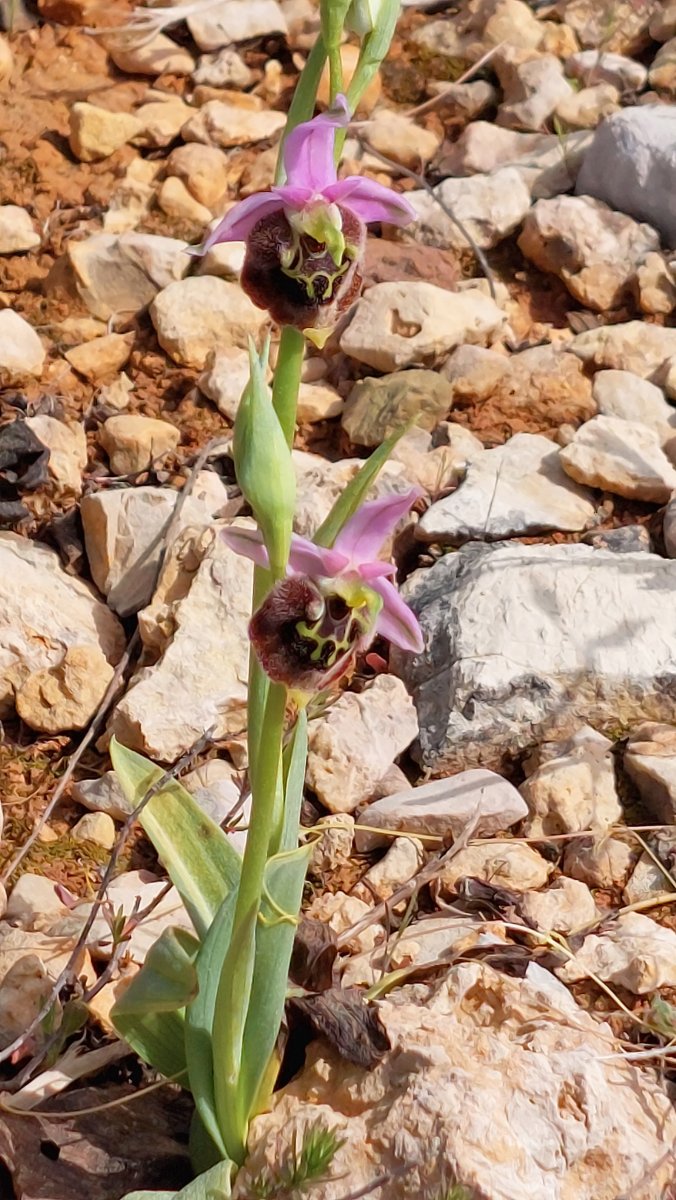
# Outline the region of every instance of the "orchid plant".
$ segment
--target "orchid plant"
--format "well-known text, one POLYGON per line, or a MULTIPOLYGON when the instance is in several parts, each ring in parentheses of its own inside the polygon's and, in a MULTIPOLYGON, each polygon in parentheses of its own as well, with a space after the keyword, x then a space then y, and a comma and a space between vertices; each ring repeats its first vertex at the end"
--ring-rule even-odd
POLYGON ((180 1193, 181 1200, 230 1196, 231 1181, 245 1159, 249 1121, 268 1104, 278 1073, 289 965, 312 843, 300 837, 300 813, 307 754, 307 707, 315 697, 330 695, 377 635, 415 653, 424 646, 418 621, 396 591, 393 568, 381 548, 420 495, 417 489, 367 502, 367 495, 397 436, 379 448, 349 485, 312 540, 294 534, 295 480, 291 454, 305 338, 321 343, 359 292, 367 222, 406 223, 414 214, 404 197, 361 176, 338 179, 337 162, 350 113, 387 50, 399 7, 397 0, 323 0, 321 35, 309 57, 290 110, 276 185, 233 206, 202 248, 230 238, 247 242, 241 285, 282 329, 272 391, 266 385, 268 346, 250 352, 251 373, 235 421, 233 454, 239 486, 253 513, 255 525, 231 525, 222 534, 230 548, 254 561, 247 738, 251 814, 243 856, 176 780, 161 786, 162 769, 113 740, 111 755, 120 783, 183 901, 194 930, 169 929, 154 943, 143 967, 119 999, 112 1014, 117 1029, 150 1065, 191 1088, 196 1105, 190 1146, 198 1180, 180 1193), (346 95, 340 73, 340 41, 345 23, 360 32, 360 61, 346 95), (333 99, 327 113, 312 117, 320 72, 328 58, 333 99))

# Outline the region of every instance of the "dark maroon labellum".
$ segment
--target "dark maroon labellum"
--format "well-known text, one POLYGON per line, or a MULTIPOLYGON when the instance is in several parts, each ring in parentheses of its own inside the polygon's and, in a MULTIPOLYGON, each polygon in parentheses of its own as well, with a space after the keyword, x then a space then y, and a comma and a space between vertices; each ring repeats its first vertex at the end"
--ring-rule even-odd
POLYGON ((278 325, 290 325, 300 329, 331 328, 359 295, 362 282, 360 269, 365 242, 365 226, 350 210, 340 207, 346 247, 342 263, 337 266, 327 248, 309 236, 300 234, 292 228, 283 210, 264 216, 254 227, 249 235, 241 280, 242 286, 256 306, 267 310, 278 325))
POLYGON ((315 692, 327 687, 348 669, 356 653, 367 645, 372 635, 367 614, 353 608, 337 593, 322 594, 314 582, 308 578, 292 576, 277 584, 251 619, 249 633, 253 647, 265 671, 272 680, 302 691, 315 692))

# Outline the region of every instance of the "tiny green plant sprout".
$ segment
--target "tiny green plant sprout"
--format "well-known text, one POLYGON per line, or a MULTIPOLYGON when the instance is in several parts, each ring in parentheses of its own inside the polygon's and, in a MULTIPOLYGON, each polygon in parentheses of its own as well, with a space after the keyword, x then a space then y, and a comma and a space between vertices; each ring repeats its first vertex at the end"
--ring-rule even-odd
MULTIPOLYGON (((235 239, 247 242, 242 285, 282 328, 272 391, 266 384, 268 346, 250 350, 250 377, 235 420, 233 454, 238 482, 255 521, 231 526, 222 535, 233 550, 254 560, 248 712, 248 776, 252 809, 243 856, 177 781, 164 782, 162 769, 114 741, 110 753, 122 787, 183 901, 194 929, 167 929, 152 947, 143 966, 112 1011, 117 1030, 148 1064, 191 1090, 195 1106, 190 1148, 198 1178, 177 1195, 182 1200, 217 1200, 230 1195, 231 1183, 245 1159, 250 1121, 268 1105, 279 1071, 279 1045, 291 954, 312 843, 298 839, 307 752, 307 704, 330 693, 377 634, 414 653, 422 650, 421 628, 392 582, 393 566, 378 556, 385 541, 419 495, 417 490, 368 502, 366 496, 397 437, 380 447, 350 484, 312 540, 294 535, 295 481, 291 452, 305 338, 321 345, 360 289, 366 222, 406 223, 414 214, 403 197, 360 176, 338 180, 336 165, 349 117, 387 50, 399 7, 399 0, 324 0, 321 28, 292 102, 275 186, 234 206, 206 243, 235 239), (339 48, 346 23, 360 36, 360 62, 344 95, 339 48), (333 99, 327 113, 313 117, 318 80, 328 59, 333 99)), ((340 1140, 318 1129, 306 1145, 295 1147, 293 1165, 260 1182, 260 1194, 272 1194, 287 1182, 295 1189, 327 1171, 340 1140)))

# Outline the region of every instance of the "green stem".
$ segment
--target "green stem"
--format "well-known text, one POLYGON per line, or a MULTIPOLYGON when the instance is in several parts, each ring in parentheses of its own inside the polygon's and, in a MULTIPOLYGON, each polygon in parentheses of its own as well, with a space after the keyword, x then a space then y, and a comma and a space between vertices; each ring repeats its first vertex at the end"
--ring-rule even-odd
POLYGON ((264 875, 276 812, 278 790, 281 785, 282 753, 287 692, 284 686, 270 683, 263 721, 264 735, 260 739, 257 749, 256 785, 252 794, 252 807, 233 922, 231 942, 222 969, 216 1001, 212 1036, 215 1071, 214 1086, 217 1117, 229 1155, 240 1164, 244 1157, 249 1114, 238 1111, 238 1084, 241 1067, 242 1044, 250 996, 255 957, 256 926, 261 900, 264 875))
POLYGON ((327 57, 327 52, 322 37, 318 36, 317 40, 311 50, 297 84, 288 113, 276 169, 275 184, 280 185, 286 181, 283 159, 283 149, 284 141, 288 135, 298 124, 310 120, 314 113, 318 86, 327 57))
POLYGON ((292 448, 295 429, 298 398, 305 344, 303 334, 298 330, 290 326, 284 326, 281 333, 278 355, 272 390, 272 401, 288 444, 292 448))

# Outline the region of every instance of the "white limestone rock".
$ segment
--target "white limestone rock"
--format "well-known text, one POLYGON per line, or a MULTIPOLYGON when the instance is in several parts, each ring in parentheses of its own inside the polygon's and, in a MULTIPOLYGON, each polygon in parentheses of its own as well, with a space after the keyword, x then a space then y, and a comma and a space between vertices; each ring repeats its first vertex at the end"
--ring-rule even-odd
POLYGON ((592 394, 601 415, 637 422, 653 430, 663 444, 676 436, 676 410, 665 398, 663 391, 655 385, 630 372, 622 370, 602 370, 595 374, 592 387, 592 394))
MULTIPOLYGON (((139 670, 112 716, 109 728, 123 744, 164 762, 171 762, 190 749, 206 729, 214 728, 214 739, 243 730, 246 720, 247 669, 249 645, 247 632, 252 582, 252 564, 226 547, 216 527, 201 538, 202 557, 191 578, 184 565, 176 567, 176 574, 185 576, 177 596, 172 597, 173 571, 169 571, 164 599, 157 597, 149 636, 161 653, 157 663, 139 670)), ((172 561, 180 563, 187 555, 187 531, 177 540, 172 561)), ((148 637, 147 624, 142 631, 145 641, 148 637)))
POLYGON ((590 829, 604 830, 622 819, 622 809, 616 787, 611 741, 588 726, 583 726, 569 740, 541 747, 532 760, 526 762, 527 779, 519 789, 529 809, 529 816, 524 827, 527 837, 544 837, 590 829))
MULTIPOLYGON (((489 835, 505 830, 527 816, 528 809, 516 788, 501 776, 493 772, 479 769, 460 772, 456 775, 434 781, 387 796, 372 803, 361 813, 360 824, 389 831, 400 831, 413 834, 457 839, 471 823, 474 836, 489 835)), ((371 828, 356 831, 356 845, 359 852, 367 852, 390 841, 386 834, 379 834, 371 828)))
POLYGON ((567 191, 573 186, 582 162, 591 144, 593 134, 582 131, 569 133, 560 138, 555 134, 541 133, 525 133, 507 129, 486 121, 473 121, 440 159, 440 170, 454 176, 497 173, 501 168, 512 169, 518 172, 534 199, 551 197, 567 191))
POLYGON ((18 687, 15 699, 16 710, 21 719, 31 728, 39 732, 52 734, 85 728, 96 712, 113 677, 113 667, 99 647, 86 644, 67 647, 61 661, 54 665, 32 673, 18 687))
POLYGON ((41 238, 35 229, 32 218, 25 208, 12 204, 1 204, 0 209, 0 255, 7 255, 25 252, 37 248, 41 243, 41 238))
POLYGON ((621 914, 607 930, 600 934, 590 934, 576 953, 573 960, 557 970, 559 977, 567 982, 575 982, 594 974, 605 982, 623 987, 636 995, 645 995, 659 988, 676 986, 676 932, 662 926, 646 915, 633 912, 621 914))
POLYGON ((514 979, 481 962, 457 964, 436 985, 405 988, 380 1001, 377 1009, 393 1048, 373 1067, 349 1065, 322 1038, 308 1048, 305 1065, 291 1083, 273 1095, 270 1111, 253 1119, 247 1163, 236 1180, 233 1200, 249 1200, 253 1180, 285 1160, 289 1147, 320 1121, 344 1140, 332 1162, 331 1176, 315 1184, 313 1200, 339 1200, 349 1187, 356 1192, 387 1171, 390 1179, 373 1193, 374 1200, 413 1200, 441 1194, 452 1179, 471 1193, 501 1200, 531 1195, 539 1200, 607 1200, 626 1193, 650 1200, 670 1185, 674 1169, 665 1149, 676 1139, 676 1120, 666 1084, 639 1065, 627 1062, 609 1027, 577 1005, 568 990, 543 969, 531 964, 524 979, 514 979))
POLYGON ((368 689, 360 693, 344 692, 325 716, 309 724, 309 751, 306 778, 307 784, 317 795, 322 804, 332 812, 351 812, 369 798, 377 784, 397 756, 407 748, 418 732, 414 707, 401 681, 389 675, 378 675, 368 689))
POLYGON ((182 179, 195 200, 209 209, 216 209, 222 202, 228 189, 228 157, 218 148, 193 142, 177 146, 169 156, 166 165, 167 174, 182 179))
POLYGON ((46 353, 38 334, 26 320, 12 309, 7 308, 0 311, 0 376, 9 381, 18 380, 27 375, 39 377, 43 369, 46 353))
POLYGON ((224 348, 247 348, 249 337, 256 338, 268 322, 267 314, 255 306, 238 284, 210 276, 193 276, 168 285, 152 300, 150 313, 161 347, 179 364, 200 368, 205 366, 209 353, 224 348))
POLYGON ((604 81, 616 86, 620 91, 626 90, 641 91, 647 82, 648 73, 646 67, 639 62, 624 55, 588 49, 576 52, 568 57, 565 66, 567 76, 578 80, 587 86, 604 81))
MULTIPOLYGON (((180 495, 172 489, 149 486, 93 492, 82 500, 81 510, 86 549, 93 579, 111 607, 122 616, 127 616, 149 603, 154 589, 163 546, 163 541, 180 495)), ((213 472, 201 471, 191 494, 183 505, 176 533, 188 526, 207 528, 227 502, 227 492, 219 477, 213 472)))
POLYGON ((188 18, 188 27, 198 47, 203 51, 212 51, 254 38, 287 32, 287 22, 280 4, 275 0, 247 0, 246 5, 237 0, 221 0, 218 4, 196 9, 188 18))
POLYGON ((623 214, 614 212, 604 204, 587 196, 560 196, 555 198, 538 200, 527 215, 518 243, 523 254, 542 270, 557 274, 576 300, 597 311, 618 307, 634 283, 639 267, 649 252, 659 249, 659 234, 648 225, 639 224, 623 214))
POLYGON ((602 120, 621 109, 620 92, 613 84, 603 81, 573 92, 558 103, 554 117, 568 129, 589 130, 595 129, 602 120))
POLYGON ((651 429, 637 422, 609 416, 597 416, 576 431, 571 441, 560 453, 561 464, 570 477, 579 483, 602 489, 632 499, 662 503, 668 501, 676 486, 676 471, 661 448, 659 436, 651 429))
POLYGON ((591 888, 611 889, 624 887, 640 856, 638 844, 633 845, 619 837, 607 836, 572 840, 567 844, 563 861, 563 870, 566 875, 585 883, 591 888))
MULTIPOLYGON (((416 875, 423 863, 425 855, 422 843, 415 838, 399 837, 394 840, 384 856, 366 872, 352 890, 352 894, 370 904, 387 901, 400 886, 416 875)), ((406 905, 405 901, 400 903, 405 911, 406 905)), ((399 911, 400 904, 394 910, 399 911)))
POLYGON ((130 44, 126 41, 116 41, 115 37, 111 38, 107 51, 115 64, 122 72, 135 75, 157 76, 166 72, 177 75, 190 75, 195 65, 194 58, 185 47, 180 46, 160 31, 148 40, 139 39, 130 44))
POLYGON ((88 456, 87 441, 83 425, 76 423, 67 423, 44 414, 26 418, 25 424, 50 451, 48 470, 58 489, 67 491, 79 496, 82 490, 82 473, 87 466, 88 456))
POLYGON ((84 101, 77 101, 70 110, 70 122, 69 145, 75 157, 84 162, 96 162, 109 157, 143 131, 143 124, 134 114, 109 110, 84 101))
POLYGON ((465 343, 485 345, 499 333, 505 321, 505 315, 495 302, 476 288, 455 294, 425 282, 408 283, 379 283, 368 289, 357 303, 353 317, 340 339, 341 350, 349 356, 379 371, 388 372, 407 366, 432 364, 457 346, 465 343))
POLYGON ((415 574, 402 590, 421 622, 427 648, 416 657, 393 650, 390 662, 414 695, 420 726, 418 757, 435 774, 481 765, 494 767, 537 742, 569 734, 582 723, 622 725, 637 720, 676 720, 674 669, 676 658, 676 611, 664 600, 676 587, 676 563, 643 553, 618 554, 581 545, 506 545, 491 547, 475 543, 415 574))
POLYGON ((109 458, 112 473, 119 476, 133 475, 144 471, 178 446, 181 435, 180 430, 169 422, 136 414, 121 414, 107 418, 100 432, 101 444, 109 458))
POLYGON ((552 868, 540 854, 523 842, 506 840, 500 843, 477 844, 466 847, 448 861, 431 886, 434 896, 447 897, 455 892, 457 883, 463 878, 476 878, 497 887, 502 887, 518 892, 524 892, 542 887, 546 884, 552 868))
POLYGON ((116 314, 133 314, 147 306, 160 289, 183 277, 191 266, 191 259, 185 251, 188 244, 176 239, 141 233, 128 232, 120 235, 109 233, 96 234, 81 241, 68 240, 67 253, 78 293, 92 315, 106 321, 116 314))
POLYGON ((93 842, 107 850, 111 850, 115 843, 116 835, 115 825, 110 815, 99 812, 86 814, 78 820, 71 830, 71 836, 78 842, 93 842))
POLYGON ((636 786, 644 804, 659 822, 670 825, 676 823, 676 727, 654 722, 644 722, 634 729, 627 742, 624 760, 624 768, 636 786))
POLYGON ((577 933, 598 920, 599 912, 589 887, 581 881, 563 876, 556 880, 544 891, 526 892, 519 901, 520 914, 532 927, 547 933, 558 932, 567 935, 577 933))
POLYGON ((406 115, 380 106, 363 126, 363 133, 368 143, 379 153, 406 167, 418 170, 432 159, 441 145, 442 137, 433 131, 425 128, 406 115))
POLYGON ((529 188, 515 167, 503 167, 490 174, 475 174, 466 179, 447 178, 435 187, 433 196, 425 190, 412 191, 406 194, 418 214, 418 230, 424 237, 438 245, 459 250, 467 250, 467 239, 439 205, 438 200, 448 206, 479 247, 485 249, 492 248, 519 227, 530 207, 531 199, 529 188))
POLYGON ((205 369, 198 381, 199 388, 216 406, 221 413, 234 423, 242 394, 248 382, 250 373, 249 356, 246 349, 229 348, 212 350, 206 360, 205 369))
POLYGON ((495 56, 494 66, 504 93, 504 101, 498 111, 497 124, 513 129, 529 131, 540 131, 562 100, 570 96, 572 89, 569 81, 565 78, 561 62, 553 55, 524 55, 512 51, 510 47, 505 47, 495 56))
POLYGON ((96 596, 92 588, 63 570, 58 555, 51 549, 7 531, 0 534, 0 713, 5 717, 13 710, 16 693, 33 674, 58 666, 70 648, 87 647, 99 652, 113 666, 119 661, 125 646, 124 632, 118 620, 96 596))
POLYGON ((465 476, 453 493, 436 502, 423 514, 416 528, 416 535, 428 540, 456 545, 474 538, 494 539, 507 536, 532 534, 555 530, 582 530, 593 518, 595 507, 592 493, 579 486, 572 486, 559 460, 559 450, 546 436, 530 434, 517 434, 503 445, 477 455, 469 465, 465 476))
POLYGON ((216 99, 208 101, 187 121, 182 130, 182 136, 186 142, 194 141, 225 148, 230 148, 251 145, 274 137, 285 126, 286 118, 283 113, 265 109, 245 108, 233 103, 216 99))
POLYGON ((575 354, 592 370, 611 369, 628 371, 645 379, 661 382, 658 377, 661 371, 667 372, 671 358, 676 358, 676 329, 666 327, 638 320, 614 325, 602 326, 577 335, 569 344, 570 351, 575 354))

